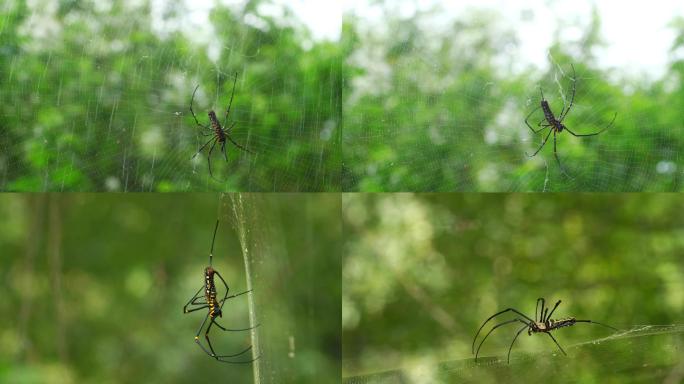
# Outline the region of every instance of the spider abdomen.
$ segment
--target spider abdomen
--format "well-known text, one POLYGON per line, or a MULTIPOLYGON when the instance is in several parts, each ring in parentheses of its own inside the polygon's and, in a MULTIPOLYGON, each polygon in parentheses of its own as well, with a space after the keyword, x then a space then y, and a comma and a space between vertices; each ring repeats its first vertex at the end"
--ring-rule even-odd
POLYGON ((550 332, 560 328, 574 325, 576 322, 576 318, 571 317, 556 320, 552 319, 549 319, 543 322, 535 322, 530 325, 530 334, 533 333, 550 332))
POLYGON ((215 270, 211 267, 207 267, 205 270, 205 297, 207 304, 209 307, 210 316, 213 317, 217 311, 215 310, 220 307, 216 299, 217 293, 215 285, 214 278, 215 270))
POLYGON ((548 322, 551 330, 574 325, 576 323, 576 319, 574 317, 570 317, 568 318, 564 318, 556 320, 551 319, 550 318, 548 322))
POLYGON ((545 120, 552 126, 555 131, 560 132, 565 128, 561 121, 557 120, 550 108, 547 100, 541 100, 541 107, 544 113, 545 120))
POLYGON ((220 143, 225 141, 225 134, 220 123, 217 118, 216 113, 212 110, 208 112, 208 114, 213 132, 214 130, 214 134, 220 143))
POLYGON ((548 100, 541 100, 541 107, 543 111, 545 119, 550 123, 552 123, 556 121, 555 117, 553 113, 550 108, 550 106, 547 101, 548 100))

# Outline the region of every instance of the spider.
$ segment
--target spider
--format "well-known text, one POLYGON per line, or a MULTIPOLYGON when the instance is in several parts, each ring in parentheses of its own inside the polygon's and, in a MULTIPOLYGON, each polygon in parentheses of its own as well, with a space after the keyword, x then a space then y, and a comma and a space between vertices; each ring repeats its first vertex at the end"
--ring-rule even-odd
POLYGON ((243 355, 252 349, 252 345, 238 353, 229 355, 217 355, 214 350, 209 338, 209 332, 212 326, 215 325, 224 331, 247 331, 255 328, 259 325, 253 327, 240 329, 229 329, 224 327, 217 322, 217 317, 222 317, 222 309, 226 300, 251 292, 251 290, 228 296, 229 288, 227 284, 218 271, 212 268, 213 249, 219 221, 217 220, 213 236, 210 254, 209 255, 209 266, 205 268, 204 275, 204 284, 188 302, 183 308, 183 314, 188 313, 208 308, 208 312, 203 321, 194 339, 204 352, 218 361, 226 363, 239 364, 247 364, 252 362, 259 357, 248 360, 234 361, 225 359, 243 355), (214 279, 217 275, 227 290, 221 300, 217 300, 217 291, 214 279), (199 337, 200 333, 208 319, 210 320, 205 332, 205 338, 209 347, 208 349, 200 342, 199 337), (204 288, 204 295, 199 295, 204 288), (193 309, 188 309, 189 305, 193 309))
POLYGON ((521 332, 527 329, 529 335, 536 333, 545 333, 553 340, 563 354, 567 356, 566 353, 550 332, 560 328, 574 325, 577 323, 588 323, 597 324, 618 331, 612 326, 590 320, 579 320, 573 317, 562 318, 557 320, 551 319, 553 313, 562 301, 558 300, 549 314, 547 306, 545 310, 545 300, 539 297, 535 309, 535 319, 530 318, 514 308, 508 308, 493 315, 486 320, 478 330, 473 341, 472 347, 472 351, 475 355, 476 362, 481 347, 488 336, 496 329, 504 325, 518 322, 524 324, 518 331, 509 347, 507 359, 507 363, 510 363, 510 356, 511 350, 514 344, 521 332), (487 323, 495 317, 507 312, 513 312, 523 318, 518 317, 495 325, 484 337, 479 344, 477 350, 475 350, 475 343, 479 334, 487 323), (537 322, 537 311, 541 302, 541 308, 537 322))
POLYGON ((225 161, 228 162, 227 154, 225 148, 227 139, 238 148, 249 153, 253 153, 253 152, 245 148, 233 140, 229 135, 230 132, 237 122, 233 122, 228 128, 222 128, 227 126, 228 121, 227 121, 230 111, 234 95, 237 78, 237 73, 235 73, 233 87, 229 104, 226 111, 223 125, 221 125, 214 111, 210 110, 208 114, 211 126, 200 124, 193 110, 194 97, 199 85, 197 85, 192 94, 190 106, 190 111, 196 123, 199 127, 210 132, 201 132, 202 136, 212 136, 212 138, 199 148, 197 152, 192 158, 193 159, 208 145, 211 143, 207 158, 210 176, 214 179, 211 167, 211 163, 210 161, 212 152, 216 144, 220 143, 221 147, 221 151, 224 155, 225 161))
POLYGON ((587 134, 577 134, 572 131, 563 123, 573 105, 576 88, 576 78, 574 66, 570 64, 573 72, 572 81, 572 91, 569 104, 566 109, 565 99, 563 99, 563 107, 557 119, 551 109, 548 102, 544 97, 543 92, 540 86, 541 100, 540 105, 531 112, 525 119, 526 124, 535 135, 540 132, 549 127, 549 131, 538 149, 531 155, 525 152, 528 157, 534 157, 544 146, 553 132, 554 150, 554 156, 562 172, 565 173, 562 166, 559 158, 557 154, 556 137, 564 130, 576 137, 586 137, 598 135, 608 129, 613 123, 617 115, 617 111, 609 124, 604 128, 598 132, 587 134), (545 117, 536 125, 541 128, 536 130, 530 126, 528 120, 534 112, 541 108, 545 117))

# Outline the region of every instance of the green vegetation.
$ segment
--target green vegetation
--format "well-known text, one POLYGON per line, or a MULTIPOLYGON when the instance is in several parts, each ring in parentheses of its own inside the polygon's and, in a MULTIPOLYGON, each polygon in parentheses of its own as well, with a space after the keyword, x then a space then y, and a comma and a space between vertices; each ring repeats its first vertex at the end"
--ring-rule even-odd
MULTIPOLYGON (((0 194, 0 298, 0 382, 7 383, 333 383, 340 381, 340 267, 341 231, 339 198, 328 194, 304 195, 123 194, 0 194), (255 366, 223 364, 209 358, 192 340, 207 312, 182 313, 182 307, 201 286, 216 218, 221 220, 215 246, 213 266, 220 271, 235 294, 252 286, 260 357, 255 366), (245 258, 250 271, 247 277, 245 258)), ((226 302, 221 324, 232 329, 250 326, 249 297, 244 295, 226 302)), ((250 345, 249 331, 224 333, 212 327, 212 346, 226 354, 239 351, 250 345)))
POLYGON ((176 191, 236 190, 243 191, 334 191, 340 189, 341 154, 339 150, 340 100, 340 62, 337 43, 312 40, 308 30, 288 13, 281 19, 262 14, 268 1, 252 0, 230 8, 215 6, 206 22, 197 21, 203 10, 185 9, 182 2, 151 2, 43 1, 7 0, 0 9, 0 190, 23 191, 176 191), (207 113, 213 107, 222 120, 236 71, 238 83, 229 120, 237 123, 230 136, 256 154, 247 154, 228 144, 227 164, 216 147, 212 163, 218 182, 208 176, 206 150, 192 162, 192 156, 205 141, 188 110, 193 87, 200 85, 194 107, 201 124, 208 124, 207 113))
MULTIPOLYGON (((557 30, 538 31, 555 38, 545 62, 535 63, 534 67, 522 65, 515 27, 504 27, 495 12, 473 11, 446 24, 444 20, 450 16, 438 8, 408 16, 400 15, 394 2, 378 2, 385 5, 383 16, 370 20, 348 13, 343 26, 343 48, 348 76, 344 96, 344 161, 343 190, 368 191, 682 191, 683 164, 680 155, 684 150, 684 91, 684 61, 676 53, 684 50, 684 19, 674 20, 670 27, 678 34, 669 54, 673 61, 662 79, 652 80, 630 78, 619 69, 599 69, 596 53, 602 45, 600 15, 595 12, 591 21, 558 23, 557 30), (565 122, 575 133, 590 133, 606 127, 617 111, 615 125, 598 137, 576 138, 565 132, 559 136, 558 153, 569 176, 562 175, 553 155, 553 145, 547 145, 537 157, 530 159, 524 154, 534 152, 541 142, 541 135, 533 136, 523 121, 540 102, 540 85, 557 115, 563 106, 561 95, 567 95, 570 83, 570 64, 575 65, 577 76, 576 103, 565 122), (570 41, 559 39, 568 27, 584 33, 570 41)), ((534 126, 543 116, 538 110, 531 120, 534 126)))
MULTIPOLYGON (((573 195, 511 194, 485 194, 387 195, 359 194, 343 196, 345 251, 343 258, 343 297, 342 301, 343 377, 363 376, 347 382, 478 383, 555 381, 579 383, 680 382, 683 374, 684 319, 684 217, 672 213, 684 211, 684 199, 675 194, 577 194, 573 195), (572 316, 607 323, 621 330, 616 334, 600 326, 581 324, 555 331, 554 335, 569 355, 564 358, 546 335, 521 335, 511 353, 511 365, 505 365, 506 352, 519 326, 503 326, 489 336, 482 349, 476 366, 471 353, 472 338, 484 320, 503 308, 514 307, 527 314, 534 314, 535 300, 544 296, 548 302, 562 301, 553 318, 572 316), (396 372, 375 376, 370 375, 387 371, 396 372), (598 344, 586 343, 606 338, 598 344), (680 324, 671 328, 658 326, 680 324)), ((500 321, 514 318, 503 316, 500 321)))
MULTIPOLYGON (((62 1, 53 6, 19 0, 8 0, 0 11, 0 190, 27 191, 423 191, 682 191, 682 162, 678 155, 684 150, 684 110, 684 63, 678 53, 684 49, 684 20, 675 18, 670 26, 677 36, 672 46, 668 71, 659 79, 639 79, 615 69, 599 68, 597 54, 602 44, 600 15, 544 33, 554 36, 546 64, 522 65, 515 27, 502 27, 497 14, 474 10, 445 26, 439 9, 406 17, 387 9, 380 22, 346 15, 341 42, 313 40, 307 28, 289 12, 273 17, 267 0, 249 0, 232 7, 215 6, 206 20, 201 20, 202 10, 189 9, 181 2, 166 2, 160 10, 149 2, 116 2, 110 7, 87 1, 62 1), (523 124, 525 116, 538 104, 540 85, 557 114, 569 87, 570 63, 578 70, 576 104, 565 123, 577 133, 590 133, 606 126, 616 112, 615 125, 598 137, 577 138, 561 133, 557 149, 569 176, 562 174, 553 157, 551 142, 535 159, 526 157, 542 141, 523 124), (256 153, 248 155, 229 144, 227 163, 216 148, 212 163, 220 182, 209 177, 205 152, 190 160, 205 140, 189 113, 189 99, 195 86, 199 84, 195 110, 204 125, 208 109, 222 112, 228 104, 234 72, 239 76, 230 121, 237 123, 230 136, 256 153), (584 33, 571 41, 561 40, 560 29, 573 27, 584 33)), ((537 111, 533 125, 542 117, 537 111)))

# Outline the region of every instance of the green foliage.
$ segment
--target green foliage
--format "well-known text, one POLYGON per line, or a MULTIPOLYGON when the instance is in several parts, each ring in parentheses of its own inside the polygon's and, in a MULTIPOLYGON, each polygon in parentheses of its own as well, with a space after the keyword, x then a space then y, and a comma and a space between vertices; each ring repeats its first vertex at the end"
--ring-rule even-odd
MULTIPOLYGON (((166 194, 56 194, 21 195, 1 194, 0 199, 0 266, 0 383, 124 383, 253 382, 253 365, 220 364, 203 353, 193 340, 206 312, 182 313, 182 307, 202 284, 215 217, 221 220, 214 253, 214 267, 222 273, 233 293, 243 292, 251 281, 261 357, 258 362, 260 383, 328 383, 340 381, 340 305, 340 252, 341 231, 339 199, 332 195, 260 195, 166 194), (245 257, 251 274, 246 276, 245 257)), ((221 321, 229 329, 249 326, 248 295, 227 301, 221 321)), ((212 345, 226 354, 244 349, 250 343, 249 332, 225 332, 212 328, 212 345)))
POLYGON ((242 8, 215 7, 205 28, 213 32, 208 43, 202 43, 187 30, 188 12, 180 2, 165 3, 164 15, 154 14, 150 2, 99 4, 95 2, 61 2, 59 8, 26 5, 25 0, 12 0, 2 8, 0 35, 0 103, 0 190, 56 191, 67 190, 205 190, 308 191, 339 190, 341 154, 339 150, 339 57, 335 44, 310 40, 307 30, 297 20, 279 20, 256 13, 263 1, 254 1, 242 8), (191 162, 191 157, 205 141, 189 112, 190 95, 196 84, 200 85, 194 107, 201 124, 207 124, 207 110, 214 108, 223 121, 236 71, 239 79, 229 121, 237 122, 230 136, 256 153, 250 156, 229 144, 227 164, 215 149, 213 162, 219 181, 209 178, 205 152, 191 162), (209 51, 219 54, 210 59, 209 51))
MULTIPOLYGON (((473 366, 471 347, 473 337, 485 318, 510 306, 532 315, 537 297, 545 297, 548 303, 563 300, 553 318, 570 316, 604 322, 626 332, 642 325, 680 324, 684 313, 684 268, 680 260, 684 249, 684 219, 673 213, 684 209, 681 196, 664 194, 614 195, 469 194, 399 195, 356 194, 343 196, 343 208, 346 249, 343 261, 343 376, 354 376, 399 369, 408 375, 408 382, 482 382, 521 381, 538 382, 537 370, 567 378, 560 382, 629 382, 635 368, 639 374, 653 373, 653 366, 663 367, 655 377, 677 375, 677 365, 681 366, 682 330, 666 337, 635 340, 627 335, 599 347, 577 344, 610 336, 613 332, 598 326, 581 324, 555 331, 555 336, 570 356, 561 357, 552 341, 544 335, 521 336, 511 354, 511 366, 505 365, 506 354, 517 326, 504 326, 490 335, 480 352, 481 366, 473 366), (441 365, 446 362, 454 362, 451 371, 441 365), (437 380, 441 371, 449 380, 437 380)), ((502 316, 501 322, 514 316, 502 316)))
MULTIPOLYGON (((596 49, 603 46, 599 13, 594 9, 591 20, 580 25, 559 25, 557 31, 539 31, 554 37, 546 63, 536 63, 538 67, 550 66, 545 72, 521 67, 516 31, 502 27, 495 12, 472 11, 444 26, 444 12, 439 9, 419 12, 409 17, 400 14, 388 3, 382 9, 382 24, 347 14, 342 40, 354 42, 352 50, 343 50, 348 64, 345 109, 343 190, 356 191, 680 191, 683 164, 677 154, 683 151, 684 116, 681 108, 684 85, 680 63, 675 61, 663 80, 643 82, 623 76, 615 70, 597 68, 596 49), (552 145, 547 145, 537 157, 530 159, 524 154, 534 152, 542 138, 531 134, 523 120, 539 103, 540 85, 558 115, 571 83, 571 63, 577 70, 576 104, 565 123, 577 133, 590 133, 606 127, 616 112, 615 124, 599 137, 575 138, 565 132, 559 136, 558 153, 569 176, 562 174, 553 156, 552 145), (571 41, 559 40, 560 30, 575 27, 586 32, 571 41)), ((544 116, 538 111, 530 120, 535 124, 544 116)), ((673 28, 681 30, 682 21, 671 24, 673 28)), ((681 45, 682 38, 677 38, 674 50, 681 45)))
POLYGON ((682 109, 675 107, 684 101, 683 64, 677 59, 683 39, 681 19, 674 19, 671 26, 676 32, 671 67, 662 79, 643 82, 597 66, 596 50, 604 45, 598 11, 584 24, 572 25, 585 33, 571 41, 560 40, 560 30, 546 31, 554 39, 549 51, 549 69, 543 71, 520 67, 516 30, 500 26, 496 12, 473 11, 445 26, 435 22, 443 16, 438 8, 407 17, 387 5, 380 25, 371 24, 351 13, 344 17, 341 42, 312 41, 308 30, 289 14, 279 18, 262 14, 266 0, 247 1, 239 6, 213 8, 205 25, 195 26, 183 1, 167 2, 160 13, 146 1, 99 6, 93 1, 62 1, 55 7, 28 4, 25 0, 11 0, 3 6, 0 33, 0 189, 19 191, 103 190, 144 191, 228 190, 257 191, 529 191, 681 191, 682 109), (570 176, 562 175, 549 146, 533 159, 524 156, 542 141, 524 126, 524 117, 538 104, 540 85, 557 112, 568 91, 570 63, 577 67, 577 102, 566 122, 578 133, 593 132, 608 124, 617 112, 615 124, 601 136, 582 139, 561 134, 558 152, 570 176), (220 182, 209 177, 204 153, 189 160, 204 141, 189 113, 189 94, 199 84, 195 108, 202 124, 208 110, 223 111, 228 104, 234 72, 239 78, 230 120, 237 123, 230 136, 257 153, 251 155, 228 145, 228 163, 214 153, 213 164, 220 182), (194 36, 209 33, 206 39, 194 36))

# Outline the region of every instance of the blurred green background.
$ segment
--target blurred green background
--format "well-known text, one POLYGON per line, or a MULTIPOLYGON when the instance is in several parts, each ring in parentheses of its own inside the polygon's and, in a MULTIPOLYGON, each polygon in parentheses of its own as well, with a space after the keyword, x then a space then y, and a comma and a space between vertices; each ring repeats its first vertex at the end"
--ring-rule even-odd
POLYGON ((338 44, 316 36, 285 6, 266 0, 247 0, 235 2, 204 1, 193 4, 183 1, 101 1, 6 0, 0 8, 0 190, 27 191, 339 191, 341 155, 339 141, 341 77, 338 44), (207 112, 214 108, 222 122, 237 71, 238 80, 229 120, 237 123, 230 136, 255 154, 244 153, 228 143, 228 164, 215 148, 212 166, 217 181, 208 176, 206 150, 191 162, 198 148, 206 141, 189 112, 190 101, 194 86, 199 85, 193 108, 201 124, 208 124, 207 112))
MULTIPOLYGON (((0 319, 0 383, 186 383, 190 382, 339 383, 341 343, 340 274, 341 225, 339 196, 324 194, 273 194, 251 195, 181 194, 0 194, 0 319), (221 272, 234 294, 247 289, 246 263, 249 267, 261 357, 252 365, 220 364, 202 352, 193 340, 206 312, 182 313, 182 307, 202 284, 215 220, 221 219, 214 252, 214 267, 221 272)), ((226 302, 222 325, 237 328, 250 325, 249 299, 246 295, 226 302)), ((226 354, 238 352, 250 344, 249 332, 224 333, 212 328, 211 339, 216 350, 226 354)))
MULTIPOLYGON (((640 38, 650 42, 663 30, 672 31, 672 45, 661 54, 668 59, 664 73, 653 77, 625 69, 635 63, 624 62, 606 67, 601 53, 608 44, 604 38, 603 14, 595 8, 582 18, 571 12, 591 6, 589 1, 518 2, 518 8, 502 1, 500 10, 493 1, 475 5, 460 14, 452 11, 448 1, 427 1, 434 6, 420 6, 411 0, 377 1, 357 1, 359 7, 349 10, 344 17, 341 49, 345 58, 343 158, 343 190, 365 191, 682 191, 683 164, 680 154, 684 147, 684 76, 684 18, 673 13, 669 22, 654 29, 643 29, 640 38), (535 158, 528 158, 524 152, 533 153, 541 143, 541 136, 532 134, 523 120, 540 103, 540 86, 557 116, 570 88, 571 64, 576 68, 576 103, 564 123, 576 133, 593 133, 607 126, 617 111, 615 125, 597 137, 576 138, 564 131, 558 138, 558 154, 569 176, 562 175, 553 155, 553 145, 547 145, 535 158), (546 57, 537 61, 525 55, 532 29, 536 40, 550 41, 535 57, 546 57), (522 9, 517 14, 504 13, 509 7, 522 9), (552 29, 543 27, 550 18, 552 29)), ((533 126, 544 117, 539 110, 530 120, 533 126)))
MULTIPOLYGON (((343 375, 349 383, 380 382, 438 383, 443 382, 559 382, 594 383, 654 382, 677 383, 684 379, 684 263, 684 216, 684 196, 673 194, 427 194, 356 194, 343 196, 345 247, 343 258, 343 294, 342 299, 343 375), (562 356, 548 336, 522 334, 513 349, 510 366, 505 363, 507 350, 518 327, 511 325, 496 329, 483 345, 476 366, 470 348, 477 329, 490 315, 511 306, 533 317, 537 297, 545 297, 548 302, 563 301, 552 317, 573 317, 607 323, 621 330, 616 337, 610 329, 584 323, 553 332, 569 357, 562 356), (676 327, 641 329, 645 325, 672 325, 676 327), (580 344, 611 336, 610 340, 597 344, 580 344)), ((499 322, 513 317, 500 316, 499 322)))

